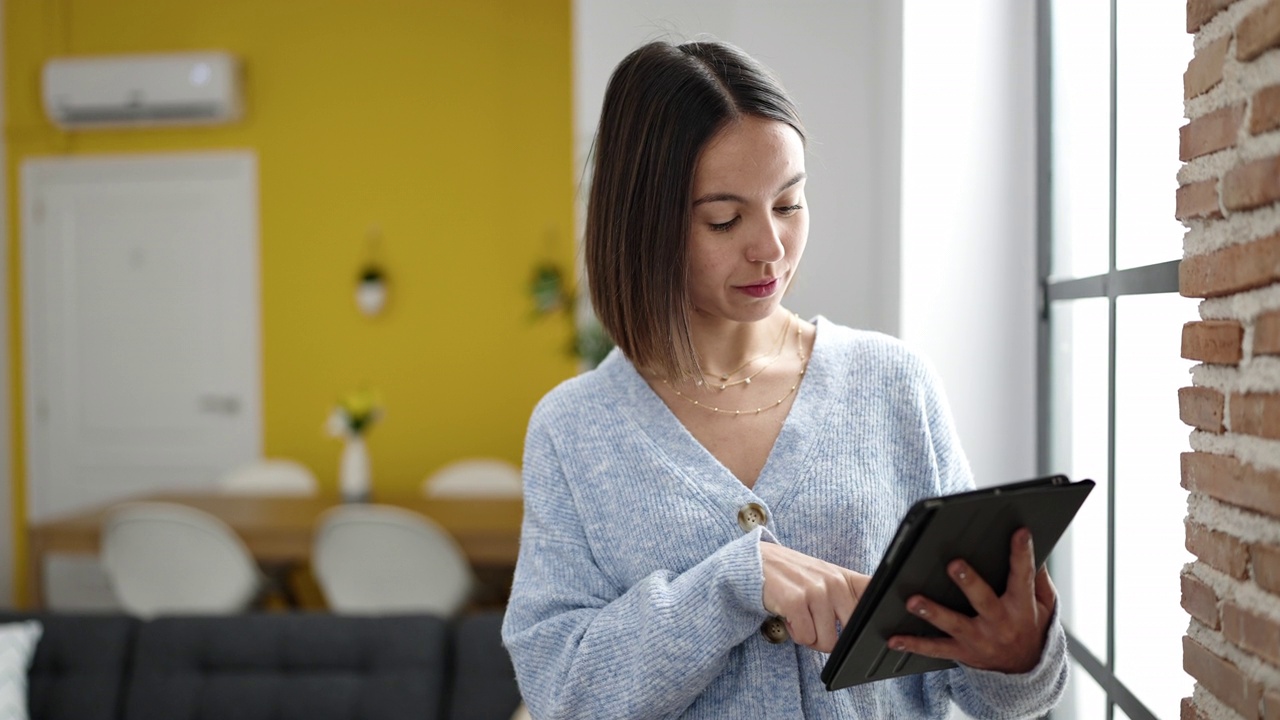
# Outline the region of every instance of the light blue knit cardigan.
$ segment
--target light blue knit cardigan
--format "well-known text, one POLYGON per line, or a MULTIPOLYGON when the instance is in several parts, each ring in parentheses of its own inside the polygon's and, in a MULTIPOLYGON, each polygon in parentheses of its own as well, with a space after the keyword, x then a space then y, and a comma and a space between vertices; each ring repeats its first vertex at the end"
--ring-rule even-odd
POLYGON ((1040 664, 1025 675, 1010 675, 960 668, 827 692, 819 677, 827 655, 792 643, 769 644, 759 629, 769 615, 762 606, 761 537, 863 573, 872 573, 907 508, 918 499, 969 489, 973 483, 937 379, 922 359, 888 336, 845 328, 820 318, 812 358, 798 395, 754 489, 747 489, 688 432, 624 357, 615 350, 598 369, 561 384, 541 401, 530 420, 524 456, 525 513, 518 567, 503 630, 523 695, 536 720, 567 718, 810 718, 946 718, 951 700, 978 719, 1038 716, 1056 703, 1066 686, 1065 636, 1055 615, 1040 664), (765 507, 768 527, 742 532, 737 511, 749 502, 765 507))

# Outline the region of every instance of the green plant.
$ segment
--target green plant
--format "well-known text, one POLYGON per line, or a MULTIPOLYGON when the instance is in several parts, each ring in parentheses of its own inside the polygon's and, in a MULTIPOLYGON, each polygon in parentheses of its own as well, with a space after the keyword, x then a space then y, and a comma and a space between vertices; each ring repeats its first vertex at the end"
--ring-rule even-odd
POLYGON ((544 262, 535 267, 530 279, 528 287, 533 306, 533 314, 535 319, 557 314, 562 314, 574 323, 574 333, 567 346, 568 353, 581 361, 590 369, 596 367, 614 347, 612 340, 594 317, 581 321, 575 321, 576 291, 566 285, 565 276, 559 265, 552 262, 544 262))
POLYGON ((585 363, 588 369, 593 369, 601 363, 613 348, 614 344, 608 334, 593 316, 592 318, 579 324, 575 331, 573 353, 585 363))

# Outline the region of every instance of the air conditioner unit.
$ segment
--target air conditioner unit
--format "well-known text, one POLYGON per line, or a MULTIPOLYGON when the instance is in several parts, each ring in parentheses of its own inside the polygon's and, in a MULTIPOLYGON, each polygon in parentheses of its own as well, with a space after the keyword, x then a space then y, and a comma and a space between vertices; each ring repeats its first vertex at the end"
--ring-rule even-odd
POLYGON ((47 114, 56 125, 70 130, 98 126, 226 123, 239 119, 242 111, 239 62, 233 57, 220 51, 195 53, 61 58, 49 60, 43 68, 43 100, 47 114))

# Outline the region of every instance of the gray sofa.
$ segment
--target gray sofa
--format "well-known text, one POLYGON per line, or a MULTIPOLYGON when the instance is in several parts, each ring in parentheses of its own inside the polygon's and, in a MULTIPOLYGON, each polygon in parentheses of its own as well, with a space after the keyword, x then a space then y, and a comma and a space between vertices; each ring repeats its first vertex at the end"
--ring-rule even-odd
POLYGON ((500 642, 500 613, 471 615, 452 621, 429 616, 358 617, 304 613, 253 614, 229 617, 172 617, 144 621, 121 615, 24 614, 0 612, 0 622, 35 618, 45 627, 28 676, 31 720, 419 720, 508 720, 520 702, 510 661, 500 642))

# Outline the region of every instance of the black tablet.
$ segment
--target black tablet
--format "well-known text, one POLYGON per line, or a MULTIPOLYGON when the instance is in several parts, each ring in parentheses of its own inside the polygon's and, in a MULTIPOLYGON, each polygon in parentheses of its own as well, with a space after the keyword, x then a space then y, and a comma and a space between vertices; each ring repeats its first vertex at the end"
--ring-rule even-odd
POLYGON ((1092 479, 1075 482, 1058 475, 924 500, 911 506, 823 669, 822 678, 828 690, 836 690, 868 682, 954 667, 954 662, 890 650, 886 642, 895 635, 944 636, 936 627, 906 611, 907 598, 919 594, 969 616, 977 614, 945 570, 947 565, 956 558, 964 559, 999 595, 1005 591, 1010 567, 1010 544, 1014 531, 1025 526, 1031 530, 1037 567, 1041 566, 1094 486, 1092 479))

